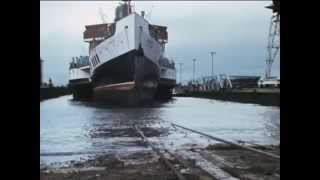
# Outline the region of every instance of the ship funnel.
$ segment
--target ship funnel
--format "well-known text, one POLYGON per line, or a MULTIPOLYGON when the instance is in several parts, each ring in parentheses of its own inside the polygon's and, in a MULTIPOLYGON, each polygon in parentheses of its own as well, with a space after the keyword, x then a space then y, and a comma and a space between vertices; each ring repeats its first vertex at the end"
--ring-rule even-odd
POLYGON ((115 14, 115 21, 117 21, 131 14, 132 10, 131 9, 130 1, 124 1, 124 3, 119 5, 116 9, 115 14))

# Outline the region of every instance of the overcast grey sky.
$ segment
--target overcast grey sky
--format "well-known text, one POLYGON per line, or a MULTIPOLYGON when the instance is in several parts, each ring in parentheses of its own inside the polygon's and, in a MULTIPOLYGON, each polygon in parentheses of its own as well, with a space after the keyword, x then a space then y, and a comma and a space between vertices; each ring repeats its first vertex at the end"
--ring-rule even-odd
MULTIPOLYGON (((198 77, 211 74, 211 57, 209 53, 211 50, 218 52, 214 57, 214 70, 215 74, 225 73, 231 75, 263 75, 265 70, 265 60, 267 56, 266 45, 267 47, 268 31, 272 11, 264 7, 270 5, 272 1, 202 1, 198 2, 194 1, 133 1, 135 11, 140 13, 141 10, 145 10, 147 15, 147 19, 153 24, 168 26, 169 41, 166 48, 166 57, 176 60, 176 67, 179 71, 178 61, 184 63, 183 68, 183 80, 186 81, 192 78, 192 59, 196 57, 196 76, 198 77)), ((88 55, 88 44, 84 42, 82 38, 85 25, 91 24, 102 23, 101 17, 99 14, 100 8, 105 15, 107 22, 112 22, 114 18, 114 9, 120 1, 100 1, 96 2, 76 1, 40 1, 40 55, 44 62, 44 77, 46 81, 50 76, 54 83, 60 85, 68 83, 68 65, 73 56, 88 55)), ((280 70, 279 56, 273 66, 272 75, 279 75, 280 70)), ((177 80, 179 80, 179 74, 177 70, 177 80)))

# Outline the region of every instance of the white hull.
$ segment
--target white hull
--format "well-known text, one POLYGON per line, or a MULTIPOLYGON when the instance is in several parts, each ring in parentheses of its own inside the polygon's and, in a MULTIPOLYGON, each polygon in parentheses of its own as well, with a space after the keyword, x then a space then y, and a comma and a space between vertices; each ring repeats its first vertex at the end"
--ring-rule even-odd
MULTIPOLYGON (((149 32, 149 23, 142 17, 134 12, 128 16, 116 22, 116 29, 114 35, 106 39, 94 48, 91 49, 89 55, 90 55, 91 75, 95 74, 95 70, 104 63, 116 58, 133 50, 138 50, 140 43, 143 50, 145 56, 158 66, 160 57, 163 56, 164 49, 160 43, 153 38, 151 36, 149 32), (96 60, 94 59, 99 59, 98 63, 92 61, 96 60)), ((85 41, 89 41, 92 39, 85 39, 85 41)))
POLYGON ((81 79, 90 79, 90 70, 89 66, 85 67, 79 68, 74 68, 69 70, 69 81, 71 81, 81 79))
POLYGON ((175 79, 175 72, 166 69, 161 73, 161 64, 164 59, 165 44, 167 41, 167 34, 166 27, 162 26, 152 25, 147 22, 143 16, 131 12, 129 4, 125 3, 117 7, 115 22, 102 24, 90 25, 86 26, 86 30, 84 33, 84 41, 89 43, 90 80, 91 79, 94 92, 94 96, 101 100, 119 101, 120 99, 136 101, 153 99, 155 93, 161 83, 161 77, 175 79))

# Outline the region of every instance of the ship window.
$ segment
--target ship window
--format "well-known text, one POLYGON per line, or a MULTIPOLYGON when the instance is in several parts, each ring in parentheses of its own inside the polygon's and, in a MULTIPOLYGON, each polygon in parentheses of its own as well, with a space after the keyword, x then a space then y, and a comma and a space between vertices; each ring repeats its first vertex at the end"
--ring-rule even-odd
POLYGON ((91 59, 92 66, 94 67, 100 63, 100 60, 98 56, 96 55, 94 55, 91 59))
POLYGON ((97 65, 96 64, 95 59, 93 56, 92 61, 93 66, 97 65))
POLYGON ((96 58, 94 57, 93 56, 94 66, 96 66, 97 62, 96 63, 96 58))
POLYGON ((95 55, 95 60, 97 65, 99 62, 97 58, 97 55, 95 55))
POLYGON ((96 55, 96 57, 99 64, 100 62, 99 57, 96 55))
POLYGON ((96 55, 95 57, 94 55, 94 59, 95 67, 97 64, 96 55))

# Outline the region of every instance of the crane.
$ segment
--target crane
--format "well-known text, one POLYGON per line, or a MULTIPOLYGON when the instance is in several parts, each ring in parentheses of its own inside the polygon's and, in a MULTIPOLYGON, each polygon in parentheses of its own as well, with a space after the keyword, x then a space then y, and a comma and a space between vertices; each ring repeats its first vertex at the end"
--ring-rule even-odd
POLYGON ((265 7, 273 10, 273 13, 271 17, 269 29, 268 40, 267 53, 268 53, 266 61, 266 66, 265 79, 270 79, 271 77, 271 68, 274 61, 277 56, 280 49, 280 0, 273 0, 273 3, 270 5, 265 7))

